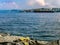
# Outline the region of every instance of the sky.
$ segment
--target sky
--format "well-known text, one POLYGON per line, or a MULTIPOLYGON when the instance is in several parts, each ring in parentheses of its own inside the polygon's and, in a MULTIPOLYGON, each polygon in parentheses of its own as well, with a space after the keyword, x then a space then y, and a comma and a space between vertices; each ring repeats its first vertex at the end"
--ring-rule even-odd
POLYGON ((40 8, 48 8, 52 7, 53 9, 53 7, 58 8, 60 7, 60 0, 0 0, 0 9, 27 9, 40 8))

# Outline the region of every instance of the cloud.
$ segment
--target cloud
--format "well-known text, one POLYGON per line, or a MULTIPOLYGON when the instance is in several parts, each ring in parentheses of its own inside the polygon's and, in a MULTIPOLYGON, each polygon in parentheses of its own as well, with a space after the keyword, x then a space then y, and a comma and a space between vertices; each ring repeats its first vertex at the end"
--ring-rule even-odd
POLYGON ((36 6, 39 7, 40 6, 41 7, 60 7, 60 0, 29 0, 28 5, 32 6, 36 6), (38 5, 38 6, 37 6, 37 5, 38 5))
POLYGON ((27 3, 29 6, 34 5, 35 2, 32 0, 31 0, 27 3))
POLYGON ((45 6, 46 4, 45 0, 31 0, 27 3, 30 5, 38 4, 42 6, 45 6))
POLYGON ((35 0, 37 3, 43 6, 47 5, 46 4, 45 0, 35 0))
POLYGON ((54 7, 58 7, 56 8, 60 7, 60 0, 48 0, 50 1, 46 0, 45 0, 47 4, 48 3, 49 3, 47 7, 49 6, 54 7))
POLYGON ((38 8, 42 8, 49 7, 47 8, 52 7, 60 7, 60 0, 20 0, 22 1, 18 0, 17 1, 15 0, 1 0, 0 3, 0 9, 25 9, 38 8))
POLYGON ((19 5, 15 2, 8 2, 10 3, 6 2, 2 2, 1 4, 0 2, 0 8, 7 9, 18 9, 19 7, 19 5))

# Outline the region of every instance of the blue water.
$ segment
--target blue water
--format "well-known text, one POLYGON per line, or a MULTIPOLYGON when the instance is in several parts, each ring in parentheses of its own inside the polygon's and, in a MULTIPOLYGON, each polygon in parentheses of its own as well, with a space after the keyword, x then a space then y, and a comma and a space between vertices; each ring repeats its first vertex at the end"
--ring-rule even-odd
POLYGON ((5 33, 3 32, 7 33, 14 34, 12 35, 24 36, 30 37, 38 40, 56 40, 60 39, 60 13, 0 13, 0 32, 1 32, 5 33))

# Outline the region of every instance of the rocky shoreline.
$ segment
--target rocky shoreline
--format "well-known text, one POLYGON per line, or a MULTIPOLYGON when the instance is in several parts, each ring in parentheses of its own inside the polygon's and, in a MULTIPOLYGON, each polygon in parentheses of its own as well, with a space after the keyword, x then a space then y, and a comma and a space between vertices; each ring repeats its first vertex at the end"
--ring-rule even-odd
POLYGON ((60 40, 47 41, 45 41, 33 40, 28 37, 15 36, 8 34, 0 34, 0 45, 60 45, 60 40))

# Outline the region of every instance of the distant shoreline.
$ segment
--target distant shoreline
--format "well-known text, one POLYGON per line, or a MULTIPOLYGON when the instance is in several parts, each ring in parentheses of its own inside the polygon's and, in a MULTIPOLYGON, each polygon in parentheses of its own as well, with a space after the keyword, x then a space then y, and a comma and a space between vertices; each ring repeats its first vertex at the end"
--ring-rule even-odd
POLYGON ((6 12, 15 13, 26 13, 24 12, 29 13, 53 13, 60 12, 60 11, 55 11, 57 10, 53 11, 55 10, 0 10, 0 13, 8 13, 6 12))

